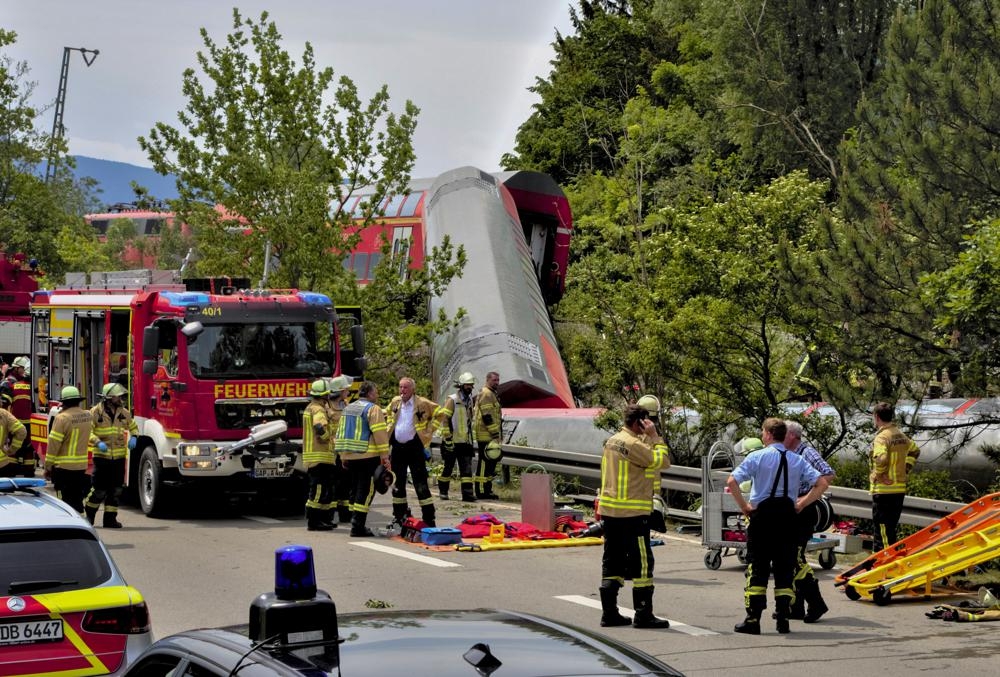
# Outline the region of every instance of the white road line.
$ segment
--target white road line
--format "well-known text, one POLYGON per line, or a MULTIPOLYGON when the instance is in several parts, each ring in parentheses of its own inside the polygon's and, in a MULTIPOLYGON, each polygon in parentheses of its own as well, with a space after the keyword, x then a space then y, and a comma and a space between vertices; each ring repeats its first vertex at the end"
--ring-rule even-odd
MULTIPOLYGON (((706 636, 720 634, 713 631, 698 627, 689 625, 673 619, 668 619, 670 622, 670 630, 675 630, 682 633, 694 636, 706 636)), ((602 608, 600 601, 585 596, 577 595, 555 596, 556 599, 578 604, 599 610, 602 608)), ((631 616, 635 611, 626 607, 619 607, 620 612, 631 616)))
POLYGON ((409 552, 396 548, 375 543, 365 542, 350 543, 350 544, 409 559, 431 565, 444 568, 453 567, 461 567, 461 564, 441 560, 430 557, 409 552))
POLYGON ((276 519, 263 516, 247 515, 242 516, 248 520, 253 521, 264 524, 281 524, 285 522, 282 520, 276 519))

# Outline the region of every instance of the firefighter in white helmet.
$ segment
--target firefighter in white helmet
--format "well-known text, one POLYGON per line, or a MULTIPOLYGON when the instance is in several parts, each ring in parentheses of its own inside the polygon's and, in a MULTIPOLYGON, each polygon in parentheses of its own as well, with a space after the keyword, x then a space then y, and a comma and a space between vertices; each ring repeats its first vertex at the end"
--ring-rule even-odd
POLYGON ((48 436, 45 460, 45 478, 51 480, 56 491, 57 496, 79 514, 84 515, 83 500, 90 488, 91 478, 87 475, 88 457, 88 444, 93 425, 91 412, 81 408, 82 396, 76 386, 65 386, 61 389, 59 401, 62 409, 53 418, 48 436))
POLYGON ((438 480, 439 497, 447 501, 453 471, 457 462, 461 484, 462 500, 470 502, 475 500, 472 463, 474 453, 473 418, 474 399, 473 394, 475 379, 471 372, 463 372, 455 382, 456 392, 448 396, 434 414, 438 423, 442 446, 443 468, 438 480))

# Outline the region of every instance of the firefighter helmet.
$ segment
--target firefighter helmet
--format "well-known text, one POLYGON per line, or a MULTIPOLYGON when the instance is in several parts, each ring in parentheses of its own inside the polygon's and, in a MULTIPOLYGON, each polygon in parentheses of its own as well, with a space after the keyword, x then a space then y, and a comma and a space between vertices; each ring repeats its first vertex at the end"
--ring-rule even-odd
POLYGON ((120 384, 113 382, 109 382, 102 387, 101 395, 103 398, 118 397, 124 396, 128 391, 120 384))
POLYGON ((657 416, 660 411, 660 402, 654 395, 645 395, 640 397, 636 404, 647 411, 651 416, 657 416))
POLYGON ((330 393, 330 389, 326 380, 327 379, 318 379, 312 382, 309 395, 315 398, 328 396, 330 393))
POLYGON ((486 446, 484 450, 484 455, 490 460, 499 460, 502 454, 502 448, 497 440, 491 440, 486 446))
POLYGON ((462 373, 457 379, 457 385, 474 385, 475 381, 475 377, 472 373, 467 371, 462 373))
POLYGON ((19 356, 14 359, 12 363, 12 367, 30 368, 30 359, 26 356, 19 356))
POLYGON ((394 473, 384 465, 380 464, 375 469, 373 475, 375 490, 380 494, 385 494, 394 484, 396 479, 394 473))
POLYGON ((13 403, 13 389, 10 381, 4 378, 0 383, 0 406, 7 406, 13 403))
POLYGON ((80 392, 75 386, 65 386, 61 389, 60 396, 60 401, 73 400, 78 400, 82 399, 80 392))
POLYGON ((666 525, 667 507, 662 497, 655 493, 652 499, 652 510, 650 514, 650 528, 655 531, 663 533, 667 531, 666 525))
POLYGON ((350 377, 345 375, 340 375, 329 380, 329 388, 331 392, 339 394, 341 391, 351 389, 354 380, 350 377))
POLYGON ((765 448, 760 438, 753 437, 744 438, 740 443, 742 454, 749 454, 753 452, 765 448))

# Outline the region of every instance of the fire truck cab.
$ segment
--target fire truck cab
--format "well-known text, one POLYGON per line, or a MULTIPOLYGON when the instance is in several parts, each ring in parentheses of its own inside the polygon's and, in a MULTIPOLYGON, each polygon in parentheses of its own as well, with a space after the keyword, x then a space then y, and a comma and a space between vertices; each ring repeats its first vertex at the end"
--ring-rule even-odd
MULTIPOLYGON (((67 275, 67 287, 37 292, 32 305, 33 380, 46 377, 49 402, 56 401, 63 386, 74 384, 85 398, 84 407, 96 404, 103 384, 114 380, 126 387, 140 436, 129 458, 127 483, 146 515, 162 513, 179 488, 200 486, 230 493, 292 496, 303 489, 301 423, 311 381, 344 373, 360 377, 365 365, 363 328, 356 308, 339 313, 327 295, 305 291, 250 289, 246 280, 220 278, 178 281, 171 271, 127 271, 120 273, 92 273, 89 285, 83 275, 67 275), (253 427, 284 420, 288 432, 275 439, 258 443, 253 427)), ((32 437, 37 449, 44 451, 51 411, 32 415, 32 437)))

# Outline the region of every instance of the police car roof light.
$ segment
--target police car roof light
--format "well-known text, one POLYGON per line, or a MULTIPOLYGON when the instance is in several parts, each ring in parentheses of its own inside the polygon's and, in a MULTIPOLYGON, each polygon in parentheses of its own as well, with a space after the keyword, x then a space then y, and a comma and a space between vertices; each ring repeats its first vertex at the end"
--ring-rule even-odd
POLYGON ((11 491, 20 489, 44 487, 47 481, 41 478, 0 478, 0 491, 11 491))
POLYGON ((317 592, 312 547, 301 545, 289 545, 275 550, 275 582, 274 591, 277 598, 284 600, 305 600, 314 598, 317 592))
POLYGON ((332 302, 328 296, 322 293, 298 291, 296 296, 305 303, 315 305, 328 306, 332 306, 332 302))

